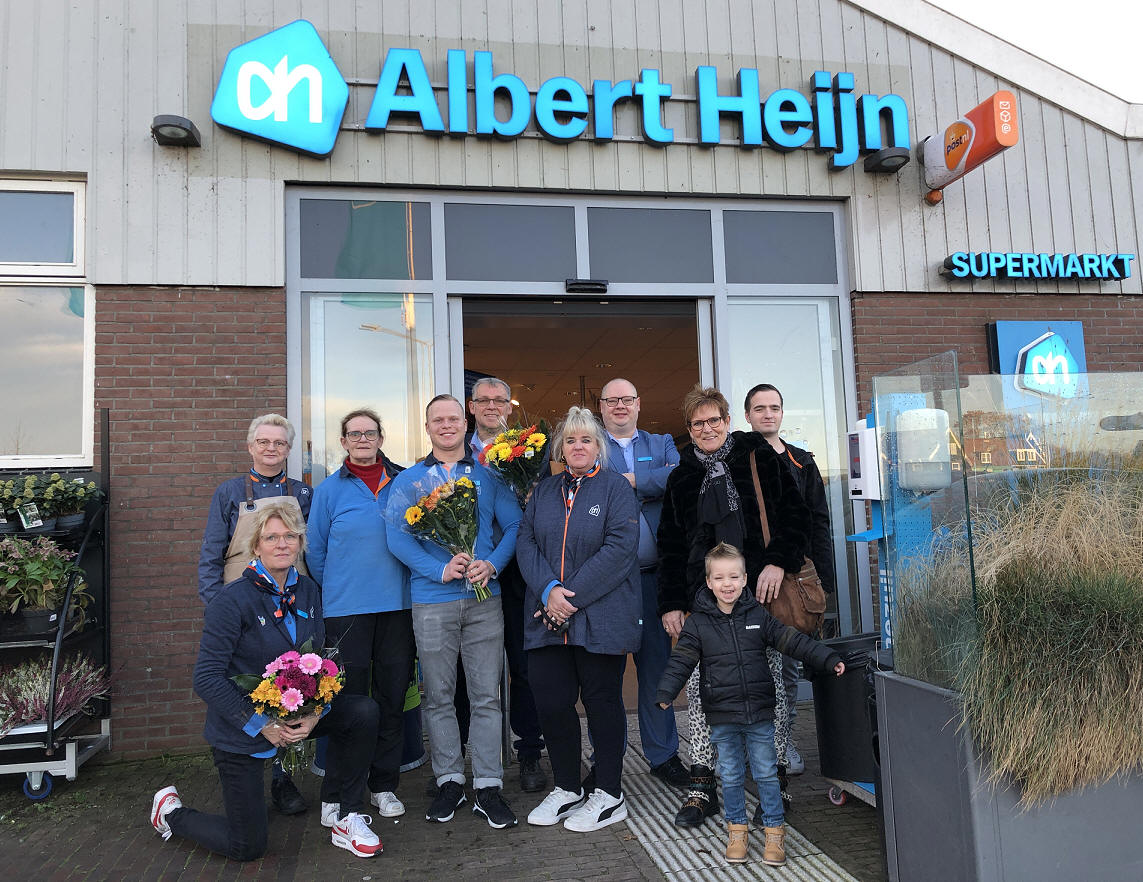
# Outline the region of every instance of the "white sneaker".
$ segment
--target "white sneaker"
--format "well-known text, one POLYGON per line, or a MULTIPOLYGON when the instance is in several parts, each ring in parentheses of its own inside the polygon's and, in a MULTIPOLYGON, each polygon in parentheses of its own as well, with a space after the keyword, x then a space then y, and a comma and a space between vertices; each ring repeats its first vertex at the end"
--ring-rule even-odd
POLYGON ((336 821, 331 829, 331 840, 333 845, 347 850, 359 857, 370 858, 383 852, 383 846, 379 837, 370 829, 371 817, 352 812, 336 821))
POLYGON ((406 810, 404 805, 396 795, 392 792, 385 791, 371 794, 371 802, 378 808, 380 816, 388 818, 398 817, 404 814, 406 810))
POLYGON ((570 815, 564 823, 565 829, 577 832, 590 832, 626 819, 629 815, 623 796, 617 798, 600 789, 596 789, 588 797, 585 804, 570 815))
POLYGON ((151 813, 151 824, 164 841, 171 839, 172 833, 166 821, 167 814, 177 808, 183 807, 175 786, 169 786, 160 790, 154 795, 151 813))
POLYGON ((321 802, 320 821, 321 825, 328 828, 332 828, 340 816, 340 803, 333 803, 321 802))
POLYGON ((791 739, 787 743, 786 753, 787 765, 787 774, 791 776, 802 775, 805 771, 805 763, 796 746, 791 739))
POLYGON ((557 824, 586 803, 586 796, 582 790, 578 794, 556 787, 538 806, 529 813, 527 820, 529 824, 539 826, 551 826, 557 824))

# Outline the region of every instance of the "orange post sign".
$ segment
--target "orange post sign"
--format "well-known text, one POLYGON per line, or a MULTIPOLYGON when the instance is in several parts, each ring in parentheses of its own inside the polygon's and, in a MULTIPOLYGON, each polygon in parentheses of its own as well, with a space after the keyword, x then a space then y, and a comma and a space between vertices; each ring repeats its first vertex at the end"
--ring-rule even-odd
POLYGON ((925 184, 932 190, 940 190, 992 157, 1019 142, 1019 131, 1015 95, 1003 89, 991 96, 985 101, 945 128, 943 135, 931 135, 922 142, 920 148, 925 184))

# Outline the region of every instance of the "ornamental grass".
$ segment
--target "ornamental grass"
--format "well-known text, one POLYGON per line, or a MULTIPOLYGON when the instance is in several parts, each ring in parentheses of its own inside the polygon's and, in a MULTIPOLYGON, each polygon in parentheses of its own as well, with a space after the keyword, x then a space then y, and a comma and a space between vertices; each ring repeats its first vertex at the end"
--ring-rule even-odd
POLYGON ((898 617, 896 636, 904 673, 959 690, 964 698, 964 724, 991 762, 993 782, 1009 779, 1019 784, 1024 806, 1039 804, 1070 790, 1101 784, 1114 777, 1143 771, 1143 475, 1083 470, 1020 478, 972 506, 974 593, 964 542, 937 549, 923 589, 920 571, 911 572, 898 617))

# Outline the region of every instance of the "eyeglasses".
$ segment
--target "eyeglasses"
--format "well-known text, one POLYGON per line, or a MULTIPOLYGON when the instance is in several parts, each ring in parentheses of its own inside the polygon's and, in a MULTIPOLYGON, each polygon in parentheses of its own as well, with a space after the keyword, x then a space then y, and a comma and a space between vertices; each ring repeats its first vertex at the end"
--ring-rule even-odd
POLYGON ((473 403, 479 407, 483 407, 491 403, 498 407, 503 407, 511 403, 508 398, 500 398, 480 397, 472 399, 473 403))
POLYGON ((619 397, 600 398, 601 402, 611 409, 617 406, 621 403, 626 407, 632 406, 638 396, 623 396, 619 397))
POLYGON ((345 436, 348 440, 355 441, 365 438, 370 441, 377 440, 380 436, 380 432, 374 428, 369 430, 351 430, 346 432, 345 436))
POLYGON ((300 540, 300 534, 291 532, 281 533, 265 534, 261 536, 261 542, 272 545, 277 545, 283 540, 288 544, 297 544, 300 540))
POLYGON ((695 420, 689 423, 690 429, 694 432, 701 432, 705 426, 712 430, 718 429, 725 419, 721 416, 715 416, 704 420, 695 420))
POLYGON ((289 445, 286 441, 278 440, 273 440, 262 438, 257 438, 254 442, 257 447, 261 449, 266 449, 270 448, 277 449, 288 449, 289 445))

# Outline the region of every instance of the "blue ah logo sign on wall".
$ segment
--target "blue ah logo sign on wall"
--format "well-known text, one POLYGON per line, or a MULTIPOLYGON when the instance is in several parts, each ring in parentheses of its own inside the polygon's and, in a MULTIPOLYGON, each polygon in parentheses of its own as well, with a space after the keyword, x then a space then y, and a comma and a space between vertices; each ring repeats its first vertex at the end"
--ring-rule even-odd
POLYGON ((230 52, 224 65, 211 108, 212 119, 222 127, 315 156, 327 156, 333 149, 348 100, 348 86, 312 24, 304 20, 298 20, 239 46, 230 52))
POLYGON ((1001 321, 994 324, 994 371, 1013 375, 1013 387, 1018 392, 1060 398, 1072 398, 1079 394, 1087 371, 1082 322, 1011 322, 1001 321))

